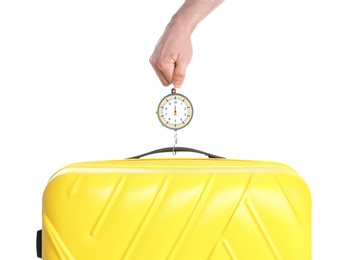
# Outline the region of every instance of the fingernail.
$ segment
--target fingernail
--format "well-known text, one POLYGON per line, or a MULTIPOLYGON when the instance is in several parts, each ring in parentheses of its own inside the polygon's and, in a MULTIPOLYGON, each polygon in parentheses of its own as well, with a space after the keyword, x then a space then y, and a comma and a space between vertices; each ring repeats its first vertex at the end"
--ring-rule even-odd
POLYGON ((181 81, 176 81, 176 83, 175 81, 173 85, 177 88, 181 87, 182 83, 181 81))

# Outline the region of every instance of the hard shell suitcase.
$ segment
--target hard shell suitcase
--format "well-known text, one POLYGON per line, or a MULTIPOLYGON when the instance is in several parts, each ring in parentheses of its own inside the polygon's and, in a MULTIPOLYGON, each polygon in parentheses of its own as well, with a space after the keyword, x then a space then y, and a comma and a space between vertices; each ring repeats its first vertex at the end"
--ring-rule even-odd
MULTIPOLYGON (((180 259, 189 260, 217 259, 221 260, 234 259, 257 260, 281 259, 286 260, 311 260, 311 199, 308 187, 293 169, 281 163, 225 159, 193 149, 177 147, 176 151, 190 151, 203 153, 210 158, 156 158, 138 159, 144 155, 130 159, 79 163, 70 165, 62 169, 52 176, 44 192, 42 215, 42 231, 38 231, 38 256, 48 260, 111 260, 115 259, 146 260, 180 259)), ((172 151, 171 147, 147 153, 172 151)))

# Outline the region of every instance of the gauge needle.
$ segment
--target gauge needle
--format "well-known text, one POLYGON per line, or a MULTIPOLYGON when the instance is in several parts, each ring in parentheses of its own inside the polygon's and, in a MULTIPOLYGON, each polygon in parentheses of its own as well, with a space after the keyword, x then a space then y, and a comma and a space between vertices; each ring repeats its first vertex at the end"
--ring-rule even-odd
POLYGON ((177 116, 176 105, 174 107, 174 116, 177 116))

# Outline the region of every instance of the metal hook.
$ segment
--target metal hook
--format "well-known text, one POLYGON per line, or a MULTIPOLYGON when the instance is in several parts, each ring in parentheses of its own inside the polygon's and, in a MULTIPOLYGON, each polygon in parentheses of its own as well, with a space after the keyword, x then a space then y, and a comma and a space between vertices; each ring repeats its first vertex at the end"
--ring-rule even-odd
POLYGON ((177 134, 177 130, 174 130, 175 133, 174 138, 175 143, 174 144, 172 152, 175 157, 175 154, 176 156, 175 147, 177 144, 178 138, 177 134))
MULTIPOLYGON (((175 154, 176 156, 175 147, 177 144, 178 139, 177 134, 177 130, 174 130, 175 135, 174 136, 174 140, 175 142, 173 148, 172 153, 175 157, 175 154)), ((172 94, 175 94, 176 92, 176 88, 172 88, 171 91, 172 94)))

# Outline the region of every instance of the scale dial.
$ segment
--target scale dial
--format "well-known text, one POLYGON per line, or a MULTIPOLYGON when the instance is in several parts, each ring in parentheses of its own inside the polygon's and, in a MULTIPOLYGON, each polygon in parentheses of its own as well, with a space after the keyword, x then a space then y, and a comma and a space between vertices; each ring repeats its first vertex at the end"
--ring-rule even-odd
POLYGON ((189 99, 183 95, 174 93, 169 95, 168 95, 161 100, 158 106, 157 114, 159 119, 163 126, 173 130, 177 130, 183 128, 189 124, 192 118, 193 114, 193 108, 191 103, 189 99))

